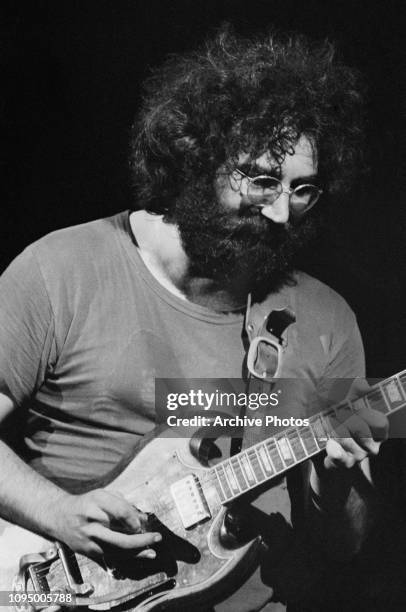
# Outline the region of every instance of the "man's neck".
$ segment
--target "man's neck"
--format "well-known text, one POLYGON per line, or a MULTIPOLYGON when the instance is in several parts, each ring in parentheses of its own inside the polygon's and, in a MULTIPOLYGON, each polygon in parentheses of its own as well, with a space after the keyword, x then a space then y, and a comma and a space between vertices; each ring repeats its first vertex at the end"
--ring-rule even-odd
POLYGON ((138 211, 130 214, 130 225, 138 246, 139 252, 146 266, 159 283, 176 296, 182 299, 199 304, 217 312, 231 312, 245 308, 246 295, 237 295, 233 292, 221 287, 211 279, 196 276, 190 273, 190 262, 183 248, 178 229, 176 225, 164 222, 162 216, 149 214, 145 211, 138 211))

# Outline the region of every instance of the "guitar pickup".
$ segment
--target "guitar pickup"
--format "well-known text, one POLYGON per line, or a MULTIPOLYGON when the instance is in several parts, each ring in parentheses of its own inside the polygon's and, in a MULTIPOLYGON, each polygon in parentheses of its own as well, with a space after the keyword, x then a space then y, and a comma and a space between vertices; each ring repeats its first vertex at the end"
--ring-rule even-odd
POLYGON ((184 529, 188 529, 205 520, 212 517, 198 479, 194 474, 191 474, 177 481, 169 487, 177 509, 181 518, 184 529))

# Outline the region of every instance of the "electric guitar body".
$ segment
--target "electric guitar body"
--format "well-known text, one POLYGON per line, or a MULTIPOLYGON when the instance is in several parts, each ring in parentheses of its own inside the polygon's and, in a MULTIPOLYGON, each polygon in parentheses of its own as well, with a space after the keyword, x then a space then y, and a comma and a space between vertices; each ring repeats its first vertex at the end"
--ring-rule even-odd
MULTIPOLYGON (((3 532, 0 538, 0 591, 22 590, 29 593, 74 592, 77 605, 85 605, 97 610, 110 609, 131 601, 131 608, 141 612, 177 609, 204 609, 225 596, 253 572, 261 545, 260 537, 242 540, 233 536, 227 528, 227 509, 223 503, 224 497, 220 482, 212 468, 204 467, 191 451, 190 439, 179 437, 170 429, 157 428, 153 435, 146 436, 128 464, 128 459, 115 468, 112 481, 104 488, 122 494, 129 502, 148 515, 151 530, 160 531, 164 538, 156 547, 157 556, 155 560, 138 559, 134 557, 106 558, 103 565, 72 552, 64 546, 52 543, 11 524, 3 524, 3 532)), ((36 602, 42 603, 39 595, 36 602)))

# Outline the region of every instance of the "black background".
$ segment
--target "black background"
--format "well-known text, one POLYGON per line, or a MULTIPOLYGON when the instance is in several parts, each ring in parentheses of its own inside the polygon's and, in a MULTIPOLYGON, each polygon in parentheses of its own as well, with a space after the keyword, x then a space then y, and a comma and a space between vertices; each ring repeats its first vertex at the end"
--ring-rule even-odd
POLYGON ((406 367, 403 347, 406 329, 405 274, 406 191, 404 110, 406 103, 404 39, 406 30, 400 1, 391 0, 375 3, 338 0, 200 0, 106 0, 3 2, 1 25, 1 67, 0 122, 2 137, 0 156, 2 214, 1 219, 0 263, 1 269, 29 243, 51 230, 111 214, 132 206, 126 165, 128 131, 139 102, 141 81, 166 53, 187 50, 206 37, 209 30, 227 19, 245 34, 271 24, 279 28, 300 30, 316 38, 328 37, 337 41, 346 62, 362 70, 368 83, 368 132, 369 176, 363 177, 330 221, 328 231, 304 260, 303 267, 341 292, 357 313, 366 348, 369 376, 385 376, 406 367))

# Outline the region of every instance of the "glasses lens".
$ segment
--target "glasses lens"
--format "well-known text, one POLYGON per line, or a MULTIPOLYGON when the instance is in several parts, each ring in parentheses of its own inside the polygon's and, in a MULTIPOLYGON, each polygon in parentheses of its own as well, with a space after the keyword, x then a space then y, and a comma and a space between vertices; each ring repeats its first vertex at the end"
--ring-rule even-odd
POLYGON ((248 195, 252 201, 259 202, 265 200, 268 202, 273 202, 278 198, 282 191, 282 186, 279 180, 272 177, 264 176, 258 176, 250 181, 248 187, 248 195))
POLYGON ((319 188, 314 185, 308 184, 310 185, 300 185, 292 192, 290 200, 291 206, 301 209, 307 210, 315 204, 319 198, 320 192, 319 188))

